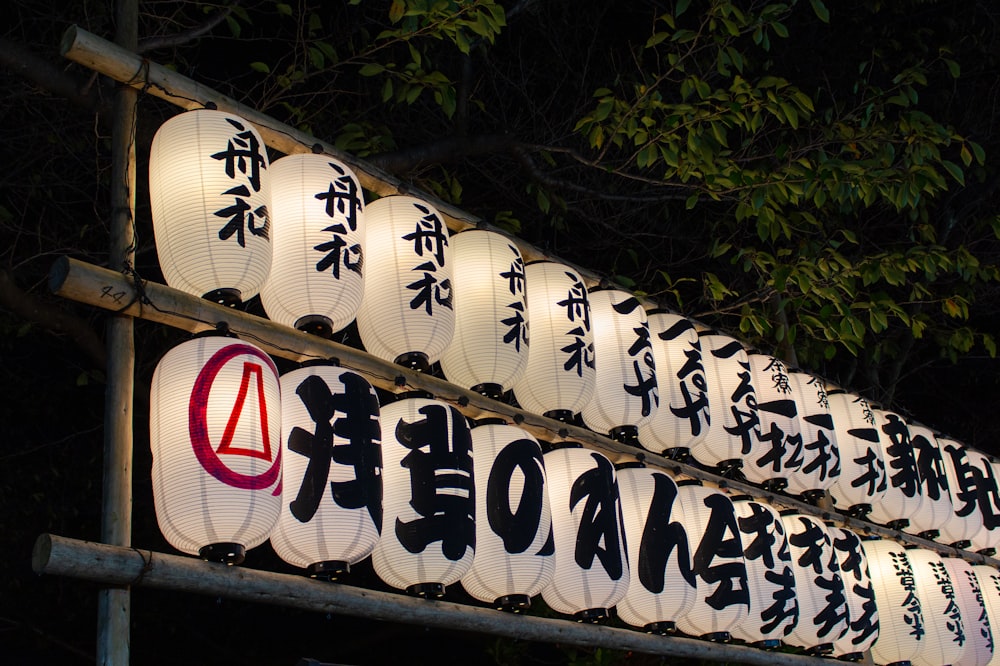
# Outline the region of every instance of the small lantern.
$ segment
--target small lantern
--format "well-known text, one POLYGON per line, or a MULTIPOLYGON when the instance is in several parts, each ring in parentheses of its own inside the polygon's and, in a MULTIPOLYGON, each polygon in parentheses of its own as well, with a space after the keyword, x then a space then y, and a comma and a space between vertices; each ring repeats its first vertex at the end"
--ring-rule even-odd
POLYGON ((647 314, 652 343, 658 390, 660 397, 660 407, 649 420, 639 425, 639 437, 641 445, 648 450, 674 458, 685 458, 691 448, 703 440, 709 428, 710 412, 708 389, 699 337, 691 321, 679 315, 653 309, 647 314))
POLYGON ((959 663, 963 645, 967 639, 966 624, 956 592, 956 588, 941 557, 932 551, 911 545, 906 550, 916 582, 916 591, 922 603, 926 633, 922 638, 923 648, 910 662, 915 666, 936 666, 959 663))
POLYGON ((157 365, 151 385, 150 440, 153 458, 152 475, 154 502, 158 524, 168 542, 182 552, 200 555, 203 559, 239 564, 246 550, 265 542, 278 518, 281 505, 280 389, 277 371, 271 358, 255 346, 229 337, 197 337, 170 350, 157 365))
POLYGON ((974 449, 969 449, 968 453, 975 474, 977 493, 977 503, 982 522, 982 528, 970 538, 971 546, 974 550, 983 554, 993 555, 1000 544, 1000 476, 997 464, 993 462, 991 458, 974 449))
POLYGON ((540 593, 551 581, 555 564, 551 514, 541 447, 534 437, 518 427, 505 424, 498 418, 496 423, 481 421, 471 432, 475 461, 475 485, 480 490, 476 508, 476 553, 471 567, 461 580, 462 586, 473 597, 501 609, 517 612, 529 608, 531 597, 540 593))
POLYGON ((526 314, 525 265, 517 246, 501 234, 486 230, 471 229, 458 234, 452 238, 454 278, 455 335, 441 358, 442 370, 450 382, 497 399, 523 374, 528 358, 528 322, 526 314))
POLYGON ((914 570, 902 545, 886 539, 878 539, 861 542, 867 558, 878 611, 880 628, 878 637, 871 647, 872 656, 877 664, 908 663, 919 655, 926 641, 926 611, 917 590, 914 570))
POLYGON ((830 493, 838 509, 854 517, 864 517, 871 511, 872 505, 883 497, 887 488, 887 477, 874 410, 865 398, 838 390, 828 392, 828 399, 841 458, 841 474, 830 489, 830 493))
POLYGON ((870 574, 869 564, 859 536, 849 529, 828 525, 828 529, 831 534, 844 587, 848 606, 849 628, 834 644, 833 656, 846 661, 861 661, 864 655, 879 635, 880 623, 874 588, 870 574))
POLYGON ((697 592, 697 579, 693 569, 692 552, 677 497, 678 489, 673 480, 664 472, 643 467, 639 462, 617 470, 629 562, 630 581, 627 593, 617 606, 618 616, 624 621, 652 633, 673 633, 678 618, 685 616, 694 603, 697 592))
POLYGON ((801 495, 808 501, 814 501, 835 483, 841 473, 841 458, 824 383, 813 375, 801 372, 791 372, 787 378, 797 406, 802 451, 790 451, 786 466, 789 492, 801 495))
POLYGON ((746 459, 742 471, 747 480, 773 490, 783 490, 788 484, 785 463, 795 460, 794 454, 801 445, 800 427, 798 411, 789 380, 789 370, 781 360, 766 354, 755 353, 747 355, 757 402, 758 427, 760 446, 756 447, 754 457, 746 459))
POLYGON ((731 631, 733 637, 762 648, 776 649, 790 635, 800 618, 799 605, 796 595, 796 584, 787 536, 781 517, 775 509, 748 496, 733 497, 745 560, 750 600, 750 613, 746 620, 731 631))
POLYGON ((954 510, 940 528, 939 541, 954 547, 965 549, 971 547, 971 539, 982 529, 983 521, 977 502, 976 473, 967 447, 954 440, 938 435, 937 440, 941 450, 954 510))
POLYGON ((366 350, 379 358, 422 371, 438 360, 451 341, 455 325, 452 279, 452 264, 449 232, 439 213, 429 204, 410 196, 387 196, 368 205, 366 211, 366 250, 367 254, 364 296, 356 319, 360 336, 366 350))
POLYGON ((595 373, 593 338, 589 300, 586 287, 578 274, 566 266, 551 262, 537 262, 526 265, 527 317, 531 327, 531 341, 525 373, 514 383, 514 393, 520 406, 526 410, 567 422, 588 403, 594 391, 595 373))
POLYGON ((732 631, 748 618, 750 599, 747 575, 737 518, 732 501, 723 493, 702 486, 700 480, 686 479, 678 482, 678 494, 685 527, 691 540, 694 571, 698 579, 696 600, 690 611, 677 621, 677 628, 687 634, 714 641, 724 642, 730 640, 732 631))
POLYGON ((313 577, 332 580, 369 555, 379 539, 382 523, 382 469, 378 399, 371 384, 358 374, 329 365, 309 365, 281 376, 281 413, 283 453, 283 491, 281 515, 270 537, 275 552, 286 562, 307 569, 313 577))
POLYGON ((326 337, 350 324, 359 309, 364 291, 365 253, 365 219, 363 195, 358 179, 345 164, 329 156, 318 154, 293 154, 278 159, 271 166, 271 212, 274 252, 271 272, 261 291, 261 302, 269 319, 326 337))
POLYGON ((603 454, 572 445, 545 453, 544 457, 548 483, 555 549, 555 567, 552 581, 542 592, 543 600, 556 612, 574 616, 578 621, 595 622, 610 616, 610 609, 625 596, 629 583, 629 572, 622 527, 618 485, 613 464, 603 454))
POLYGON ((909 423, 910 441, 919 475, 921 501, 919 507, 912 517, 906 531, 918 535, 924 539, 933 540, 939 536, 939 528, 947 522, 954 513, 948 482, 940 449, 936 438, 930 429, 917 423, 909 423))
POLYGON ((965 624, 964 633, 966 640, 961 654, 952 663, 970 666, 985 666, 992 661, 995 651, 993 639, 993 624, 990 619, 981 587, 972 565, 958 557, 944 557, 943 562, 953 583, 956 600, 961 610, 961 614, 965 624))
POLYGON ((873 503, 869 519, 875 522, 889 525, 896 529, 902 529, 908 525, 910 519, 919 510, 921 499, 919 488, 920 482, 908 427, 904 420, 898 414, 876 408, 875 412, 880 434, 880 438, 888 479, 886 492, 881 499, 873 503))
POLYGON ((236 116, 216 110, 194 110, 172 117, 158 129, 151 145, 149 171, 150 204, 158 257, 164 278, 169 286, 228 305, 235 305, 248 300, 258 293, 269 273, 272 257, 268 206, 270 193, 267 153, 261 137, 250 123, 236 116))
POLYGON ((581 413, 584 423, 591 429, 628 444, 638 445, 638 426, 649 421, 658 410, 659 402, 653 354, 646 313, 635 296, 617 289, 596 289, 589 294, 592 315, 596 372, 595 389, 592 397, 581 413))
POLYGON ((991 633, 994 639, 993 650, 993 657, 989 663, 996 663, 1000 654, 1000 647, 995 642, 1000 631, 1000 571, 990 565, 972 565, 972 569, 975 574, 990 625, 991 633))
POLYGON ((453 407, 436 400, 402 394, 399 400, 382 407, 380 417, 383 439, 383 531, 371 557, 375 572, 386 583, 416 596, 441 597, 447 585, 457 582, 471 567, 476 545, 476 499, 470 431, 464 416, 453 407))

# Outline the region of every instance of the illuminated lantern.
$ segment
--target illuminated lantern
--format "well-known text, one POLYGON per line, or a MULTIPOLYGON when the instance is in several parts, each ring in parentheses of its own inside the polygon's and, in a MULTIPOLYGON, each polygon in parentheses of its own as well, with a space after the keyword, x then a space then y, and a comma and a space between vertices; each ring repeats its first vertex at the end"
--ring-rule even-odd
POLYGON ((452 238, 454 278, 455 335, 441 358, 441 367, 450 382, 497 399, 523 374, 528 358, 528 323, 526 315, 525 268, 520 252, 511 240, 495 232, 471 228, 452 238))
POLYGON ((690 611, 676 621, 677 628, 687 634, 715 641, 729 641, 732 631, 748 618, 750 599, 746 568, 736 513, 730 498, 717 490, 706 488, 698 480, 686 479, 678 482, 678 495, 685 526, 691 542, 694 573, 698 577, 696 600, 690 611))
POLYGON ((906 531, 934 541, 939 535, 939 528, 947 522, 954 513, 949 487, 941 451, 933 432, 921 424, 909 423, 908 428, 920 483, 919 489, 921 500, 919 507, 912 517, 906 531))
POLYGON ((910 545, 905 551, 913 569, 917 593, 923 606, 925 634, 921 651, 910 661, 915 666, 938 666, 958 663, 962 652, 961 646, 966 640, 966 623, 956 593, 956 588, 941 557, 932 551, 910 545))
POLYGON ((375 572, 386 583, 416 596, 438 597, 443 595, 446 586, 458 581, 472 565, 476 544, 476 499, 470 431, 464 416, 455 408, 437 400, 401 394, 398 400, 382 407, 380 419, 383 439, 383 530, 371 557, 375 572))
POLYGON ((880 623, 874 588, 870 574, 869 564, 859 536, 851 530, 826 524, 833 539, 833 545, 844 586, 848 608, 849 628, 839 639, 834 641, 833 655, 839 659, 847 661, 862 661, 864 654, 879 635, 880 623))
POLYGON ((954 510, 940 528, 939 541, 957 548, 970 548, 972 537, 982 529, 983 522, 982 515, 978 509, 976 475, 969 449, 956 441, 945 437, 938 436, 937 441, 941 450, 954 510))
POLYGON ((797 406, 802 451, 790 450, 785 465, 787 471, 788 491, 802 496, 808 501, 814 501, 835 483, 841 472, 841 458, 824 383, 813 375, 801 372, 793 372, 788 374, 788 381, 797 406))
POLYGON ((527 318, 530 323, 530 345, 527 365, 523 374, 514 384, 514 393, 520 406, 528 411, 566 421, 586 406, 594 392, 595 375, 593 337, 587 288, 578 274, 566 266, 551 262, 537 262, 526 265, 527 318))
POLYGON ((630 581, 627 593, 617 606, 618 616, 624 621, 652 633, 670 633, 674 631, 677 619, 684 616, 694 604, 697 591, 697 580, 693 569, 691 548, 681 512, 677 486, 665 472, 642 467, 638 462, 617 470, 629 562, 630 581))
MULTIPOLYGON (((995 567, 985 565, 972 565, 972 569, 975 574, 987 613, 992 635, 995 641, 997 635, 1000 631, 1000 574, 995 567)), ((994 641, 992 659, 987 663, 994 665, 1000 663, 1000 649, 994 641)))
POLYGON ((629 584, 629 571, 620 517, 619 489, 613 463, 602 454, 571 444, 544 454, 548 483, 555 549, 555 567, 552 582, 542 590, 542 598, 554 611, 573 616, 580 621, 595 622, 609 616, 609 609, 623 599, 629 584))
POLYGON ((926 612, 916 587, 915 574, 903 546, 889 539, 863 540, 862 545, 869 564, 869 571, 875 593, 875 600, 879 618, 879 635, 871 647, 872 656, 876 664, 887 664, 908 663, 919 655, 926 641, 926 612))
POLYGON ((866 399, 860 396, 839 390, 828 392, 828 399, 841 459, 841 473, 828 491, 839 510, 855 517, 865 517, 871 510, 872 506, 884 496, 887 488, 887 477, 875 412, 866 399))
POLYGON ((471 432, 478 500, 476 504, 476 551, 472 566, 460 581, 470 596, 504 610, 519 611, 529 607, 531 597, 538 594, 551 581, 555 564, 551 517, 542 450, 536 439, 523 430, 497 419, 481 421, 471 432))
POLYGON ((242 562, 246 550, 265 542, 278 518, 281 505, 280 389, 277 371, 271 358, 257 347, 227 336, 196 337, 170 350, 157 365, 151 385, 150 434, 154 504, 159 528, 168 542, 178 550, 207 559, 235 564, 242 562))
POLYGON ((172 117, 158 129, 151 145, 149 171, 150 204, 158 257, 164 278, 169 286, 228 305, 235 305, 256 296, 268 275, 272 259, 268 206, 270 193, 267 153, 261 137, 250 123, 236 116, 216 110, 194 110, 172 117))
POLYGON ((723 471, 742 467, 744 459, 757 459, 760 445, 757 436, 758 419, 755 394, 747 354, 740 342, 728 336, 713 334, 702 334, 700 339, 708 384, 708 393, 713 415, 706 437, 699 444, 690 446, 691 455, 701 464, 719 467, 723 471))
POLYGON ((796 584, 786 532, 780 514, 771 507, 748 496, 733 497, 745 560, 750 600, 749 617, 731 631, 733 637, 762 648, 776 648, 791 633, 799 619, 799 605, 796 595, 796 584))
POLYGON ((797 405, 790 386, 787 367, 781 360, 766 354, 755 353, 747 355, 755 393, 759 423, 758 429, 761 445, 757 447, 752 458, 746 459, 742 472, 748 480, 774 490, 784 489, 788 484, 785 463, 792 460, 800 441, 800 428, 797 405))
POLYGON ((1000 479, 996 465, 991 458, 974 449, 969 449, 967 454, 970 459, 976 479, 977 497, 977 503, 983 527, 970 538, 971 546, 975 551, 989 555, 993 555, 1000 544, 1000 479))
POLYGON ((660 407, 650 419, 639 425, 639 437, 641 445, 648 450, 671 457, 685 458, 691 447, 703 440, 708 430, 710 409, 708 395, 708 389, 699 337, 691 321, 679 315, 657 310, 648 312, 648 324, 651 335, 658 390, 660 397, 660 407))
POLYGON ((584 423, 591 429, 626 443, 638 445, 638 425, 646 422, 657 412, 659 403, 653 354, 646 314, 636 297, 626 292, 615 289, 598 289, 589 293, 593 332, 596 373, 594 394, 581 413, 584 423))
POLYGON ((789 544, 799 607, 799 620, 786 640, 790 644, 804 647, 810 654, 829 655, 834 651, 834 644, 846 634, 849 628, 849 610, 843 579, 840 573, 838 554, 833 545, 834 535, 819 519, 792 511, 782 512, 782 518, 789 544))
POLYGON ((422 371, 438 360, 451 341, 455 325, 453 298, 451 249, 448 230, 439 213, 429 204, 410 196, 388 196, 368 204, 366 211, 366 258, 364 295, 356 318, 359 334, 366 350, 379 358, 422 371))
POLYGON ((886 493, 877 501, 873 503, 868 519, 875 522, 889 525, 896 529, 901 529, 909 525, 909 519, 919 510, 921 499, 919 489, 920 481, 913 449, 910 444, 909 430, 906 423, 898 414, 876 408, 875 412, 888 479, 886 493))
POLYGON ((330 365, 313 364, 287 373, 281 377, 281 413, 283 456, 283 489, 281 515, 270 537, 275 552, 286 562, 307 569, 313 577, 333 579, 370 554, 379 538, 382 522, 382 466, 378 399, 372 386, 361 375, 330 365))
POLYGON ((326 337, 348 325, 355 317, 364 294, 365 250, 365 219, 363 195, 358 179, 346 165, 331 157, 319 154, 293 154, 278 159, 271 166, 271 215, 274 252, 271 272, 261 291, 261 302, 269 318, 280 323, 326 337))
POLYGON ((954 587, 954 591, 964 622, 964 635, 966 640, 961 655, 951 663, 973 666, 986 666, 992 659, 994 654, 993 631, 982 589, 972 566, 967 562, 957 557, 944 557, 943 561, 954 587))

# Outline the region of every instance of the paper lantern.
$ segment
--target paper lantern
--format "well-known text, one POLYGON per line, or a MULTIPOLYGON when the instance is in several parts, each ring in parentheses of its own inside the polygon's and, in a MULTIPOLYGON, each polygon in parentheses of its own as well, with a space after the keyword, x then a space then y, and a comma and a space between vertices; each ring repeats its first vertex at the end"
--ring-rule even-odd
POLYGON ((441 358, 441 367, 450 382, 497 399, 522 375, 527 364, 529 344, 525 289, 525 265, 517 245, 501 234, 486 230, 470 229, 452 237, 453 270, 454 276, 455 334, 441 358))
POLYGON ((729 641, 732 632, 748 617, 750 600, 746 567, 736 514, 731 500, 723 493, 700 485, 700 481, 686 479, 678 483, 678 498, 693 551, 694 572, 698 578, 696 599, 690 611, 676 622, 677 628, 687 634, 715 641, 729 641))
POLYGON ((833 655, 841 660, 860 661, 879 635, 880 623, 874 588, 870 574, 869 564, 859 536, 849 529, 828 525, 826 525, 833 538, 833 545, 844 586, 848 608, 849 626, 847 631, 838 639, 834 641, 833 655))
POLYGON ((983 522, 982 515, 978 509, 976 475, 971 458, 968 453, 969 449, 956 441, 945 437, 937 436, 938 444, 941 450, 954 510, 940 528, 940 541, 957 548, 969 548, 973 536, 982 529, 983 522))
POLYGON ((638 425, 645 423, 657 412, 659 404, 652 345, 645 311, 635 296, 617 289, 596 289, 589 294, 591 310, 596 372, 594 393, 581 413, 584 423, 591 429, 629 444, 638 444, 638 425))
POLYGON ((952 663, 967 666, 985 666, 992 660, 994 653, 993 630, 980 584, 972 566, 967 562, 957 557, 944 557, 943 561, 954 588, 955 601, 959 605, 964 623, 964 634, 965 640, 960 655, 952 663))
POLYGON ((618 479, 629 563, 630 581, 626 595, 617 605, 618 617, 624 621, 652 633, 672 633, 679 617, 683 617, 694 604, 697 591, 697 581, 692 562, 692 552, 681 512, 677 487, 673 480, 664 472, 636 465, 618 469, 618 479))
POLYGON ((308 570, 316 578, 333 579, 370 554, 379 538, 382 522, 381 436, 378 399, 372 386, 359 374, 330 365, 309 365, 281 376, 281 412, 283 459, 283 491, 281 513, 270 538, 274 550, 285 561, 308 570))
POLYGON ((364 296, 356 318, 359 334, 366 350, 379 358, 424 371, 440 357, 452 339, 455 323, 453 298, 451 249, 448 230, 439 213, 429 204, 410 196, 387 196, 368 205, 366 212, 366 267, 364 296))
POLYGON ((747 572, 750 611, 747 619, 731 631, 733 637, 762 648, 777 648, 792 631, 799 620, 799 605, 796 595, 795 580, 786 532, 779 513, 768 505, 746 496, 733 497, 747 572))
POLYGON ((182 552, 232 564, 242 562, 245 551, 266 541, 279 515, 281 504, 280 388, 274 361, 256 346, 226 336, 195 337, 169 351, 158 364, 151 383, 150 438, 153 459, 152 480, 155 511, 161 532, 170 544, 182 552))
POLYGON ((475 486, 479 489, 476 510, 476 551, 472 566, 461 578, 462 587, 473 597, 503 610, 519 611, 529 607, 531 597, 537 595, 551 581, 555 565, 551 514, 541 447, 533 436, 518 427, 505 424, 498 418, 496 423, 482 422, 471 430, 472 446, 475 453, 475 486))
POLYGON ((757 404, 759 446, 755 448, 754 457, 746 458, 742 471, 747 480, 773 490, 783 490, 788 484, 785 465, 801 446, 800 428, 797 405, 788 378, 789 370, 781 360, 767 354, 753 353, 748 358, 757 404))
POLYGON ((651 335, 658 390, 660 397, 660 407, 649 420, 638 425, 640 444, 648 450, 671 457, 685 458, 691 447, 703 440, 708 430, 710 417, 708 390, 699 337, 691 321, 679 315, 653 309, 647 316, 651 335))
POLYGON ((834 644, 848 632, 850 619, 846 592, 840 570, 838 556, 833 544, 833 535, 820 519, 793 511, 782 512, 782 519, 788 539, 799 606, 799 619, 785 642, 803 647, 811 654, 828 655, 834 651, 834 644))
POLYGON ((371 557, 375 572, 387 584, 417 596, 442 597, 446 586, 458 581, 472 566, 476 545, 476 499, 470 431, 464 416, 453 407, 433 399, 402 394, 399 400, 382 407, 380 419, 383 439, 383 530, 371 557))
POLYGON ((348 325, 355 318, 364 293, 365 253, 365 218, 363 194, 357 177, 345 164, 329 156, 318 154, 293 154, 278 159, 271 166, 271 215, 274 252, 271 272, 261 291, 261 303, 270 319, 326 337, 348 325))
POLYGON ((907 552, 902 545, 885 539, 863 541, 862 546, 869 562, 869 571, 874 589, 879 618, 879 635, 871 647, 872 656, 876 664, 895 664, 908 663, 919 655, 926 641, 926 627, 925 610, 916 588, 915 573, 907 556, 907 552))
POLYGON ((939 528, 947 522, 954 513, 949 487, 941 452, 933 432, 928 428, 916 423, 909 423, 908 428, 919 479, 920 505, 911 518, 906 531, 930 540, 936 539, 939 535, 939 528))
POLYGON ((1000 544, 1000 474, 998 474, 997 466, 989 457, 974 449, 969 449, 968 454, 975 474, 977 493, 977 503, 983 527, 970 538, 971 546, 975 551, 991 555, 995 553, 996 549, 1000 544))
MULTIPOLYGON (((1000 631, 997 627, 1000 627, 1000 574, 995 567, 984 565, 973 565, 972 569, 976 577, 987 613, 987 617, 990 623, 991 633, 994 639, 1000 631)), ((994 666, 1000 662, 1000 648, 994 641, 993 650, 993 655, 988 664, 994 666)))
POLYGON ((796 447, 789 452, 785 465, 787 472, 788 492, 801 495, 809 502, 821 496, 835 483, 841 473, 841 458, 825 388, 824 382, 813 375, 801 372, 793 372, 788 375, 788 382, 797 405, 801 451, 796 447))
POLYGON ((831 497, 839 510, 855 517, 864 517, 871 511, 872 505, 883 497, 887 488, 887 477, 875 412, 866 399, 857 395, 840 391, 829 391, 828 400, 841 459, 841 473, 829 490, 831 497))
POLYGON ((922 650, 910 661, 915 666, 940 666, 944 664, 957 664, 962 654, 962 647, 966 640, 966 623, 956 596, 956 588, 941 557, 937 553, 911 545, 906 551, 913 570, 917 593, 923 606, 925 635, 922 650))
POLYGON ((593 337, 589 301, 586 287, 578 274, 566 266, 551 262, 537 262, 526 265, 527 317, 531 327, 528 360, 524 373, 514 384, 514 393, 520 406, 526 410, 562 420, 569 420, 587 404, 593 394, 595 377, 593 337))
POLYGON ((248 300, 258 293, 269 273, 272 257, 268 208, 270 196, 268 157, 261 137, 250 123, 234 115, 214 110, 194 110, 175 116, 164 123, 156 132, 150 149, 149 182, 151 212, 159 262, 168 286, 229 305, 248 300))
POLYGON ((911 517, 919 510, 921 499, 919 489, 920 481, 907 425, 900 415, 876 408, 875 413, 880 433, 883 457, 885 462, 888 481, 886 492, 878 501, 874 502, 868 518, 874 522, 887 524, 897 529, 901 529, 907 526, 911 517))
POLYGON ((573 616, 581 621, 595 622, 609 616, 609 609, 623 599, 629 584, 629 571, 622 528, 618 485, 613 464, 600 453, 572 445, 545 453, 544 457, 548 483, 555 549, 555 566, 552 581, 542 592, 543 599, 553 611, 573 616))

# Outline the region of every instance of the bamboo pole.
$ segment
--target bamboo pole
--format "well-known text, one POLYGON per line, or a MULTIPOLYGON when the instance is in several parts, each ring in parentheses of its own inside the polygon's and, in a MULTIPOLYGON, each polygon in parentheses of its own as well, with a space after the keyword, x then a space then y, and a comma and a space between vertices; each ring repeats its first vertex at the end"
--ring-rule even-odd
POLYGON ((92 543, 44 533, 36 540, 31 565, 36 573, 66 576, 108 584, 141 586, 189 592, 341 615, 447 629, 478 632, 518 639, 614 649, 685 658, 723 660, 768 666, 802 666, 825 663, 822 659, 678 637, 655 636, 638 631, 597 625, 579 624, 570 620, 508 614, 489 609, 443 601, 433 601, 397 594, 313 580, 300 576, 235 567, 146 550, 92 543))

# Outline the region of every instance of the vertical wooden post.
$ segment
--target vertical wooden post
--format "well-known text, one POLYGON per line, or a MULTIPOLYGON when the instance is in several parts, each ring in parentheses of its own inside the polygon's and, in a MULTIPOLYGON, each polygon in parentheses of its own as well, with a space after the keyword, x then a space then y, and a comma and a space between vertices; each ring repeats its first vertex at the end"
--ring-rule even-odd
MULTIPOLYGON (((122 315, 111 315, 107 327, 108 354, 104 420, 104 455, 101 541, 119 546, 131 546, 132 509, 133 395, 134 356, 133 318, 122 315)), ((131 264, 134 252, 135 168, 134 137, 138 91, 128 86, 121 86, 116 92, 113 111, 111 209, 109 268, 118 271, 131 264)), ((130 587, 121 586, 100 589, 98 600, 97 663, 103 666, 126 666, 130 658, 130 587)), ((119 0, 116 4, 116 43, 126 49, 136 51, 138 36, 138 0, 119 0)))

